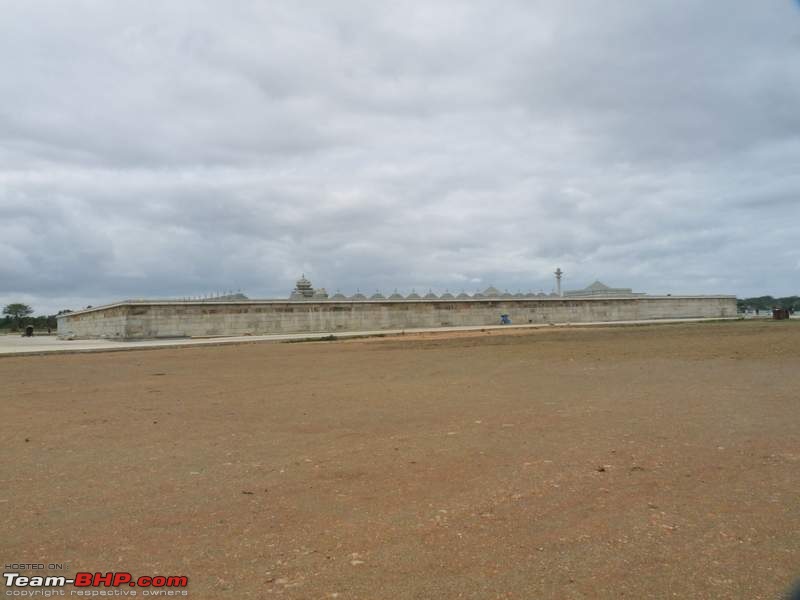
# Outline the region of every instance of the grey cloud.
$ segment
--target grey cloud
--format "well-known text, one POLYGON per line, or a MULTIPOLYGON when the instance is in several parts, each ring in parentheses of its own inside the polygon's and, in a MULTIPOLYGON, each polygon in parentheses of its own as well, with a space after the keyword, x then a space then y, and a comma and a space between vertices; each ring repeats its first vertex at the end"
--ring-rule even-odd
POLYGON ((598 278, 652 292, 797 293, 800 138, 798 52, 800 45, 800 11, 795 3, 604 2, 413 2, 390 6, 366 2, 241 2, 228 3, 181 2, 145 7, 138 3, 10 3, 0 27, 0 301, 25 300, 42 312, 128 297, 189 295, 238 288, 253 296, 285 295, 302 270, 318 285, 345 290, 473 290, 491 283, 502 289, 552 289, 552 269, 561 265, 572 288, 598 278))

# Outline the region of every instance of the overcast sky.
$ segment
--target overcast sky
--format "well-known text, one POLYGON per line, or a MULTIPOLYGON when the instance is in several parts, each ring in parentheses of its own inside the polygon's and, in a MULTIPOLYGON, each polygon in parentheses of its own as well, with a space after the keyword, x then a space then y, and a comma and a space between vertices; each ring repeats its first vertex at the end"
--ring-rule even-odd
POLYGON ((41 313, 134 297, 176 297, 239 289, 252 297, 286 297, 301 272, 331 292, 473 291, 491 284, 501 289, 551 292, 555 267, 564 269, 566 289, 581 288, 595 279, 652 293, 800 294, 800 7, 789 0, 663 1, 616 0, 359 2, 355 1, 107 2, 0 0, 0 302, 25 301, 41 313))

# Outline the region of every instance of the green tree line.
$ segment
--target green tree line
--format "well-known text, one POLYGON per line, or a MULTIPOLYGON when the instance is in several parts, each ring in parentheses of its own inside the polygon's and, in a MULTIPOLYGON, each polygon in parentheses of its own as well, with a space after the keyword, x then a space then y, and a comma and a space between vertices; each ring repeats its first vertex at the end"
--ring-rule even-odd
POLYGON ((794 296, 782 297, 776 298, 768 295, 764 296, 741 299, 737 299, 737 303, 739 310, 745 310, 747 309, 763 311, 770 311, 774 308, 785 308, 794 311, 800 311, 800 296, 794 296))
POLYGON ((3 309, 3 316, 0 322, 0 330, 9 331, 18 331, 27 326, 33 326, 35 330, 44 330, 48 329, 55 330, 57 326, 56 315, 45 315, 33 316, 33 309, 28 305, 21 303, 13 303, 6 305, 3 309))

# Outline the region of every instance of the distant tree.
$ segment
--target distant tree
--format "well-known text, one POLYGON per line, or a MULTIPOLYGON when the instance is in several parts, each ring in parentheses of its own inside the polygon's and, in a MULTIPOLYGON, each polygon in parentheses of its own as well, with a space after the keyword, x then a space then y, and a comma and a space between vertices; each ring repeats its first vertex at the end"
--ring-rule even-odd
POLYGON ((5 306, 2 313, 9 316, 13 321, 16 327, 20 326, 24 318, 29 316, 33 313, 33 309, 28 305, 21 303, 12 303, 5 306))
POLYGON ((796 296, 781 297, 777 298, 768 295, 766 296, 755 297, 736 300, 740 310, 752 309, 751 310, 769 311, 773 308, 778 307, 785 308, 795 311, 800 310, 800 297, 796 296))

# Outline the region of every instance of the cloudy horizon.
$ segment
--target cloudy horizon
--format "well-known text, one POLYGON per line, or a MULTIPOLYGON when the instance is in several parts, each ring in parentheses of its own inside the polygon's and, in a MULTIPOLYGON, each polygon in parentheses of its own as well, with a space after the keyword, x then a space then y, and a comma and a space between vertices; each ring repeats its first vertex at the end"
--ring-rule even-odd
POLYGON ((471 292, 492 285, 502 290, 551 292, 555 267, 565 270, 565 289, 579 289, 595 280, 648 293, 723 293, 744 296, 799 294, 800 264, 800 69, 800 7, 790 0, 714 3, 683 0, 646 3, 614 1, 490 2, 238 2, 225 3, 4 2, 0 33, 0 303, 27 302, 40 314, 131 298, 185 297, 238 289, 252 297, 286 297, 301 273, 330 292, 471 292))

